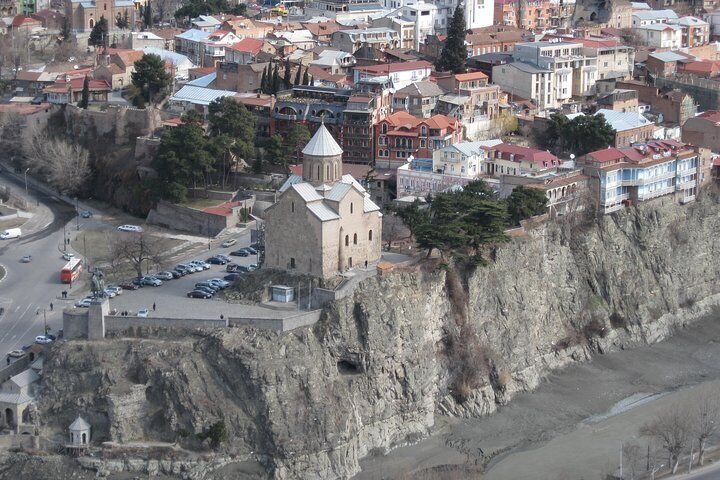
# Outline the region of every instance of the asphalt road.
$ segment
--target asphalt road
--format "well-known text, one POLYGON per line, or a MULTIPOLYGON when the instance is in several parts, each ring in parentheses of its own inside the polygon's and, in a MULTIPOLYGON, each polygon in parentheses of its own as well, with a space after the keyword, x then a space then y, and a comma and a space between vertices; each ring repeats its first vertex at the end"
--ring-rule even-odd
POLYGON ((45 322, 56 332, 61 326, 61 311, 65 303, 58 298, 64 287, 59 278, 59 272, 64 262, 57 247, 62 245, 64 225, 74 216, 74 209, 65 203, 45 194, 31 190, 26 197, 24 184, 4 173, 0 175, 0 182, 11 187, 14 194, 22 196, 36 205, 38 199, 40 204, 35 207, 34 216, 21 227, 23 235, 18 239, 0 241, 0 261, 7 271, 5 278, 0 282, 0 305, 4 310, 0 318, 0 355, 17 348, 33 343, 35 336, 43 334, 45 322), (33 259, 31 263, 20 263, 20 258, 25 255, 32 255, 33 259), (54 309, 50 312, 50 303, 53 303, 54 309))

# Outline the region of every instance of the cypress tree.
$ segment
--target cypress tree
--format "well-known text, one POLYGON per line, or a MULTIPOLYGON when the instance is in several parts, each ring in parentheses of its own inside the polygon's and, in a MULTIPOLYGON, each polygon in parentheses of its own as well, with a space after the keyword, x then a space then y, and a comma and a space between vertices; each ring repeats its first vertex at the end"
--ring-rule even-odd
POLYGON ((146 5, 143 11, 143 15, 144 19, 143 22, 146 28, 148 28, 152 27, 152 9, 151 5, 150 0, 148 0, 146 5))
POLYGON ((84 79, 81 99, 78 106, 83 109, 87 109, 89 104, 89 80, 87 75, 85 75, 84 79))
POLYGON ((289 58, 287 58, 285 64, 284 76, 283 78, 284 88, 290 88, 291 84, 291 67, 290 63, 289 58))
POLYGON ((298 67, 293 83, 293 85, 300 85, 302 80, 301 76, 302 72, 302 65, 301 63, 298 67))
POLYGON ((307 66, 304 72, 302 81, 302 85, 309 85, 309 77, 308 68, 307 66))
POLYGON ((277 93, 280 89, 280 84, 279 69, 278 65, 275 65, 275 67, 273 71, 272 80, 271 86, 273 94, 277 93))
POLYGON ((437 71, 450 71, 454 73, 462 73, 466 71, 467 48, 465 45, 466 32, 466 25, 462 6, 458 6, 455 10, 451 23, 448 29, 448 34, 440 56, 437 60, 435 65, 437 71))
POLYGON ((261 93, 268 93, 267 90, 267 81, 268 71, 268 67, 267 64, 263 71, 261 79, 260 88, 261 93))

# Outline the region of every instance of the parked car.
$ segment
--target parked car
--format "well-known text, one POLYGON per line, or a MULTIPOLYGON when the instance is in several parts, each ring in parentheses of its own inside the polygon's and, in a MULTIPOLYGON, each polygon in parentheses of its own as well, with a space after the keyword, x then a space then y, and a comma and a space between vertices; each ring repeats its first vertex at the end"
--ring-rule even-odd
POLYGON ((260 248, 260 244, 258 242, 254 242, 249 245, 249 247, 251 247, 255 249, 259 249, 260 248))
POLYGON ((142 317, 144 318, 148 317, 149 313, 149 309, 145 308, 143 309, 138 310, 137 315, 138 317, 142 317))
POLYGON ((181 278, 183 275, 184 274, 177 270, 171 270, 169 273, 172 275, 173 279, 181 278))
POLYGON ((142 285, 157 287, 163 284, 162 280, 158 279, 153 276, 145 276, 140 279, 142 285))
POLYGON ((234 263, 228 263, 226 266, 226 272, 234 272, 238 265, 234 263))
POLYGON ((207 270, 211 268, 211 265, 204 261, 200 260, 194 260, 190 262, 191 264, 197 266, 195 267, 200 267, 201 270, 207 270))
POLYGON ((153 275, 156 278, 163 280, 172 280, 174 277, 171 272, 165 271, 161 272, 159 272, 153 275))
POLYGON ((73 253, 69 252, 65 252, 64 254, 63 252, 62 258, 67 261, 70 261, 75 256, 73 253))
POLYGON ((107 290, 113 291, 116 295, 118 295, 122 294, 122 290, 124 290, 120 287, 115 285, 109 285, 106 287, 106 291, 107 290))
POLYGON ((30 255, 26 255, 22 257, 21 256, 20 262, 25 263, 30 263, 32 260, 32 256, 30 255))
POLYGON ((18 349, 10 351, 7 355, 8 357, 17 358, 19 358, 25 355, 25 352, 22 350, 18 349))
POLYGON ((189 265, 185 264, 179 264, 174 268, 179 271, 184 272, 184 275, 195 272, 193 267, 192 269, 189 265))
POLYGON ((88 210, 83 210, 80 215, 83 218, 87 218, 85 219, 92 217, 92 212, 88 210))
POLYGON ((224 265, 228 263, 228 261, 218 256, 214 256, 207 259, 206 262, 210 264, 220 265, 224 265))
POLYGON ((89 307, 91 303, 91 299, 89 298, 85 298, 76 302, 75 302, 74 306, 80 308, 89 308, 89 307))
POLYGON ((145 285, 142 282, 142 277, 137 277, 139 278, 134 278, 131 282, 135 285, 140 288, 141 288, 145 285))
POLYGON ((104 291, 106 297, 111 298, 113 298, 118 294, 114 291, 106 288, 104 291))
POLYGON ((226 281, 233 282, 242 276, 238 273, 231 273, 223 277, 226 281))
POLYGON ((241 249, 233 251, 230 252, 230 255, 234 256, 247 257, 249 256, 249 252, 244 248, 241 249))
POLYGON ((260 267, 256 264, 251 264, 247 267, 249 271, 254 271, 258 269, 260 267))
POLYGON ((198 298, 207 299, 212 298, 212 294, 206 291, 202 290, 197 290, 197 289, 187 293, 187 297, 192 298, 198 298))
POLYGON ((250 271, 248 267, 247 266, 239 265, 238 266, 235 272, 245 273, 249 273, 250 271))
POLYGON ((40 335, 35 337, 35 343, 40 344, 47 344, 52 343, 53 340, 49 338, 45 335, 40 335))
POLYGON ((215 256, 224 260, 227 262, 230 262, 232 259, 228 256, 224 254, 219 253, 215 255, 215 256))
POLYGON ((238 240, 234 239, 229 239, 225 241, 220 245, 224 248, 227 248, 232 246, 236 244, 238 240))
POLYGON ((18 238, 20 237, 22 233, 20 228, 10 228, 12 229, 7 229, 3 231, 0 235, 0 239, 11 239, 18 238))
POLYGON ((209 280, 210 282, 217 283, 223 289, 228 287, 229 285, 230 287, 230 283, 222 279, 218 278, 213 278, 209 280))
POLYGON ((199 282, 195 284, 196 289, 197 288, 204 287, 210 288, 216 292, 221 289, 220 288, 219 286, 208 281, 203 281, 205 282, 199 282))
POLYGON ((210 287, 202 286, 195 286, 194 289, 200 291, 202 291, 211 295, 211 296, 215 294, 216 292, 216 290, 210 287))
POLYGON ((143 232, 143 231, 142 227, 135 225, 122 225, 117 227, 118 231, 129 232, 134 232, 138 233, 143 232))
POLYGON ((124 290, 136 290, 140 288, 137 284, 133 283, 135 281, 130 281, 132 282, 127 282, 120 284, 120 287, 124 290))
POLYGON ((257 255, 258 252, 255 248, 251 247, 247 247, 246 250, 252 255, 257 255))

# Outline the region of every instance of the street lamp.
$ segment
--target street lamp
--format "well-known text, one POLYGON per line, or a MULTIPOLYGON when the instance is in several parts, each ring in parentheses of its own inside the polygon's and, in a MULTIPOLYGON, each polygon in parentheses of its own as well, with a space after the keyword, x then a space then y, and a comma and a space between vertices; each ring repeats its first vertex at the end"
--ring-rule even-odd
POLYGON ((76 207, 76 230, 80 231, 79 230, 79 219, 80 213, 79 215, 78 197, 75 197, 76 207))
POLYGON ((26 195, 28 195, 28 191, 27 176, 28 171, 29 173, 30 168, 27 168, 24 173, 24 179, 25 185, 26 195))

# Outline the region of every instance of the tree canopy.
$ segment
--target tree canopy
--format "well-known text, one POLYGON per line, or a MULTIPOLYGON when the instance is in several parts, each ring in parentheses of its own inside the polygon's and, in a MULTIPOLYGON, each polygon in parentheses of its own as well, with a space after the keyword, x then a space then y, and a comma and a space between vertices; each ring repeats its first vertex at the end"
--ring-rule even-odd
POLYGON ((132 84, 137 89, 138 95, 133 99, 136 105, 141 106, 146 102, 157 103, 163 100, 172 81, 171 75, 166 72, 164 62, 160 56, 155 54, 144 54, 142 58, 135 63, 135 72, 132 73, 132 84))
POLYGON ((507 199, 507 206, 510 219, 514 225, 518 225, 521 220, 545 213, 548 199, 544 191, 536 188, 529 188, 521 185, 515 188, 511 194, 507 199))
POLYGON ((607 122, 602 114, 596 115, 581 115, 570 120, 562 112, 551 115, 547 130, 538 136, 538 140, 542 147, 552 150, 557 155, 572 154, 579 156, 600 149, 608 147, 614 143, 615 131, 607 122))
POLYGON ((186 0, 180 8, 175 12, 174 16, 179 19, 187 17, 189 19, 195 18, 201 15, 209 15, 226 12, 232 13, 237 15, 239 13, 233 13, 236 11, 246 11, 246 8, 232 8, 227 0, 186 0))
POLYGON ((465 40, 467 32, 463 6, 459 5, 455 9, 451 22, 448 29, 448 34, 440 56, 438 58, 435 65, 437 71, 450 71, 454 73, 463 73, 466 71, 467 49, 465 45, 465 40))
POLYGON ((91 31, 90 35, 88 39, 88 45, 97 47, 106 45, 108 41, 108 23, 104 16, 101 16, 97 23, 93 27, 91 31))

